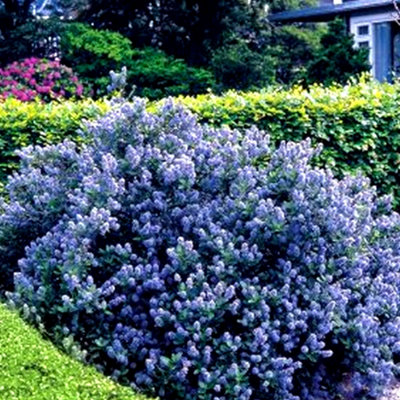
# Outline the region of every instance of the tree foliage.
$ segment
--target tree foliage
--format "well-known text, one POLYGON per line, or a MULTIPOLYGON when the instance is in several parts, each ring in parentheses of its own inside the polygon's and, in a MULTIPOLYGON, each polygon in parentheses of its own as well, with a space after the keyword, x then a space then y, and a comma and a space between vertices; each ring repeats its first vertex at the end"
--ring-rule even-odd
MULTIPOLYGON (((132 2, 128 2, 121 0, 116 0, 112 4, 106 0, 91 1, 87 10, 81 14, 81 18, 97 27, 116 30, 130 37, 136 47, 151 46, 159 47, 172 55, 183 58, 192 63, 205 63, 209 56, 209 50, 221 46, 224 33, 233 25, 240 25, 242 20, 252 13, 256 5, 249 5, 246 0, 185 0, 143 0, 132 2)), ((257 7, 263 2, 257 1, 257 7)))
POLYGON ((11 31, 16 28, 20 24, 25 22, 31 15, 31 5, 36 0, 0 0, 0 35, 4 38, 8 38, 11 31))
POLYGON ((0 40, 0 65, 4 66, 12 62, 28 58, 34 56, 40 58, 54 58, 58 51, 57 43, 52 40, 57 37, 63 26, 62 22, 55 18, 46 20, 40 19, 28 19, 8 32, 7 36, 0 40))
POLYGON ((321 44, 320 51, 316 53, 308 66, 307 77, 307 81, 311 83, 318 82, 329 84, 334 82, 339 83, 345 83, 353 76, 369 70, 370 68, 366 49, 360 48, 354 48, 354 43, 352 35, 348 34, 346 27, 342 19, 337 19, 329 23, 327 32, 321 39, 321 44))
POLYGON ((135 86, 135 94, 153 99, 182 94, 192 94, 205 93, 207 89, 215 86, 213 76, 211 72, 203 68, 189 66, 181 59, 177 59, 166 54, 162 50, 149 47, 138 49, 133 47, 131 41, 119 33, 104 29, 95 29, 86 24, 78 23, 69 23, 63 29, 61 35, 61 50, 63 63, 73 68, 91 89, 94 95, 99 96, 106 94, 110 70, 119 71, 123 66, 127 67, 127 83, 131 88, 135 86))

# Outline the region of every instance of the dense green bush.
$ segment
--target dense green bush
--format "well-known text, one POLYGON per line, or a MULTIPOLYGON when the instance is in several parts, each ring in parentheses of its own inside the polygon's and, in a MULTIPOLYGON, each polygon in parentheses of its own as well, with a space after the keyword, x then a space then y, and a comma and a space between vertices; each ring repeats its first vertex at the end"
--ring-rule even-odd
POLYGON ((272 55, 267 52, 265 54, 252 50, 246 42, 243 40, 222 47, 214 51, 211 63, 212 68, 215 74, 217 81, 223 88, 242 89, 246 89, 250 87, 263 87, 273 83, 275 79, 275 72, 278 62, 272 55))
POLYGON ((88 119, 92 119, 101 114, 108 108, 107 103, 100 101, 95 102, 91 100, 75 101, 53 102, 45 104, 38 101, 32 102, 23 102, 10 98, 0 103, 0 181, 4 181, 6 177, 16 166, 18 161, 15 155, 15 150, 29 145, 57 143, 67 138, 79 140, 79 135, 78 131, 83 125, 83 120, 88 119))
POLYGON ((247 130, 213 129, 198 124, 192 114, 169 103, 157 114, 146 113, 144 101, 137 99, 131 103, 119 103, 114 110, 88 127, 93 140, 79 149, 70 141, 47 147, 26 148, 21 153, 21 169, 7 183, 7 201, 0 201, 0 271, 3 282, 14 277, 15 288, 8 298, 34 322, 46 328, 55 340, 74 339, 104 371, 164 399, 199 400, 309 400, 342 398, 375 399, 398 370, 394 360, 400 353, 400 215, 391 211, 389 198, 379 198, 363 176, 336 180, 330 171, 313 167, 310 162, 315 153, 308 141, 281 144, 278 149, 272 149, 267 134, 255 128, 247 130))
POLYGON ((181 94, 197 94, 204 93, 215 86, 213 74, 207 70, 203 68, 190 67, 182 60, 167 56, 164 52, 149 47, 142 49, 135 49, 131 62, 126 64, 128 69, 128 83, 136 87, 135 95, 146 97, 150 99, 157 99, 168 96, 177 96, 181 94))
POLYGON ((400 202, 400 85, 381 84, 363 80, 359 83, 346 86, 332 86, 328 88, 313 85, 308 91, 298 87, 290 90, 281 90, 274 88, 259 92, 239 93, 231 91, 222 96, 207 95, 177 99, 199 116, 200 120, 216 126, 225 125, 241 129, 255 125, 269 133, 272 139, 276 143, 282 140, 292 140, 296 141, 309 138, 315 143, 322 143, 324 148, 319 159, 320 164, 328 166, 341 176, 347 172, 353 173, 357 170, 363 171, 377 187, 380 193, 394 193, 396 204, 400 202))
POLYGON ((323 24, 306 24, 308 26, 286 25, 275 27, 269 41, 269 51, 276 61, 276 67, 274 72, 276 81, 281 84, 292 85, 306 80, 310 62, 315 59, 316 55, 321 53, 321 38, 326 32, 327 27, 323 24))
POLYGON ((128 85, 136 87, 136 94, 153 99, 182 94, 192 94, 205 93, 207 89, 214 86, 213 75, 205 69, 189 67, 184 61, 168 56, 163 52, 154 48, 134 49, 129 39, 116 32, 94 29, 87 25, 79 23, 71 23, 66 25, 61 34, 62 61, 76 71, 80 78, 85 80, 93 88, 93 93, 97 96, 106 94, 110 70, 118 71, 125 65, 128 70, 128 85))

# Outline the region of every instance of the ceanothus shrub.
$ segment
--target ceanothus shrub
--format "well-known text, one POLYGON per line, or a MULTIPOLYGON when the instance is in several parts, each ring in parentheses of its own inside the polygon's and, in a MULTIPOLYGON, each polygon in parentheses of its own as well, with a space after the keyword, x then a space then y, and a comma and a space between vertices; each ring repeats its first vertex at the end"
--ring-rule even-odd
POLYGON ((7 201, 3 201, 0 226, 2 253, 2 275, 6 280, 14 270, 15 291, 8 294, 10 301, 60 342, 74 340, 92 363, 111 376, 162 399, 209 400, 294 400, 331 399, 338 395, 373 399, 396 373, 396 358, 400 348, 400 257, 400 216, 391 211, 389 198, 378 198, 366 179, 359 176, 336 180, 329 171, 315 168, 309 163, 315 152, 308 143, 282 143, 277 150, 271 149, 267 136, 256 128, 243 132, 200 126, 192 114, 167 102, 157 114, 146 113, 144 101, 137 101, 117 104, 111 113, 89 126, 93 141, 79 150, 70 142, 39 149, 30 147, 21 152, 22 169, 9 179, 7 201))

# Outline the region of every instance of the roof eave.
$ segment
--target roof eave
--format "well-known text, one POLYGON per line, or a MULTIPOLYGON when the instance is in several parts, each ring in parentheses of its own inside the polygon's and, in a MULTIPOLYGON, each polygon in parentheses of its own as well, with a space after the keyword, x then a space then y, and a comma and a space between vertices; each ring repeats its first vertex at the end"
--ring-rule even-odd
MULTIPOLYGON (((357 12, 376 11, 380 9, 387 9, 392 7, 394 14, 395 12, 392 1, 377 1, 372 3, 363 1, 361 4, 352 4, 346 3, 339 5, 333 5, 309 8, 298 10, 288 11, 282 12, 269 16, 269 21, 274 22, 286 23, 289 22, 323 22, 331 20, 338 16, 345 16, 357 12)), ((398 3, 400 0, 397 0, 398 3)))

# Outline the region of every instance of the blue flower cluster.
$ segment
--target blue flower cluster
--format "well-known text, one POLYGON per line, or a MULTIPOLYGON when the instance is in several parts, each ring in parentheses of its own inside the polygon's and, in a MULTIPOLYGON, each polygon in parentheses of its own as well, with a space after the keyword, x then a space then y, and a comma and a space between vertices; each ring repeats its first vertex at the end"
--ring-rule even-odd
POLYGON ((120 103, 112 112, 89 126, 92 141, 79 150, 70 142, 43 148, 27 148, 21 152, 22 167, 9 181, 7 200, 1 203, 0 242, 5 255, 2 275, 14 273, 14 291, 8 294, 10 301, 30 318, 45 327, 57 341, 71 337, 88 355, 88 359, 103 371, 139 389, 165 399, 202 400, 320 400, 332 398, 332 393, 373 399, 398 370, 394 361, 400 353, 400 216, 391 211, 389 198, 378 198, 366 179, 360 176, 336 180, 329 171, 315 168, 309 163, 315 153, 308 142, 283 144, 272 150, 267 136, 256 128, 242 132, 199 125, 193 115, 168 101, 158 113, 146 113, 144 101, 136 100, 132 103, 120 103))

